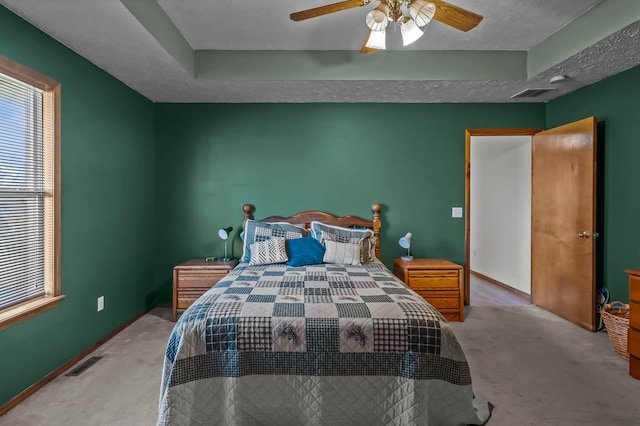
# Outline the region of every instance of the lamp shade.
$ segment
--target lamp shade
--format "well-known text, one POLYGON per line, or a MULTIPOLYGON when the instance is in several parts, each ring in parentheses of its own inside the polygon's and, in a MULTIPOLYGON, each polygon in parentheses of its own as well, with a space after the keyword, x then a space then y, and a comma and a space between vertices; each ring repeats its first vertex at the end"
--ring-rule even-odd
POLYGON ((232 227, 228 227, 226 228, 222 228, 218 230, 218 234, 221 239, 223 240, 227 240, 230 234, 233 229, 232 227))
POLYGON ((411 44, 417 40, 423 35, 423 31, 418 27, 414 21, 408 18, 401 26, 401 32, 403 41, 403 45, 406 46, 411 44))
POLYGON ((389 7, 385 3, 381 3, 380 5, 366 15, 365 21, 367 26, 374 31, 381 31, 385 30, 389 23, 388 15, 389 7))
POLYGON ((375 31, 371 30, 370 34, 366 43, 365 44, 366 47, 374 49, 382 50, 386 49, 386 30, 379 31, 375 31))
POLYGON ((404 237, 400 238, 399 243, 400 246, 405 249, 409 249, 411 245, 411 243, 412 233, 408 232, 404 237))
POLYGON ((425 0, 415 0, 408 5, 409 13, 415 22, 419 27, 423 27, 427 25, 433 18, 437 9, 435 4, 425 0))
POLYGON ((399 240, 399 244, 402 248, 407 249, 407 254, 408 255, 400 257, 404 260, 408 260, 406 261, 413 259, 413 256, 411 256, 410 249, 411 243, 412 233, 409 232, 399 240))

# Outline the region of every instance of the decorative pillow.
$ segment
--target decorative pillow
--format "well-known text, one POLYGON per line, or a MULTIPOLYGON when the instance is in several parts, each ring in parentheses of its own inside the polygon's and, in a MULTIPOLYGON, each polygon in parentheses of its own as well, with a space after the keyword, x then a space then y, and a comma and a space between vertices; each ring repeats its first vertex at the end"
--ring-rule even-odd
POLYGON ((306 229, 284 222, 272 223, 262 222, 249 219, 245 224, 243 244, 243 255, 240 262, 249 262, 251 258, 251 244, 275 238, 295 239, 296 238, 306 237, 310 234, 306 229))
POLYGON ((325 248, 315 239, 311 237, 304 237, 286 241, 287 254, 290 259, 285 263, 290 266, 300 266, 318 264, 323 263, 323 259, 325 252, 325 248))
POLYGON ((350 265, 357 265, 361 264, 360 258, 361 248, 361 244, 342 243, 329 240, 325 240, 325 246, 326 250, 323 259, 324 263, 334 263, 350 265))
POLYGON ((369 229, 360 229, 341 227, 332 225, 328 225, 317 221, 312 221, 310 225, 311 235, 323 244, 323 235, 333 235, 337 238, 333 240, 340 242, 349 242, 354 243, 357 241, 348 241, 351 240, 361 240, 365 238, 372 237, 375 233, 369 229))
POLYGON ((362 243, 361 254, 361 263, 369 263, 376 261, 375 251, 377 238, 374 236, 374 232, 369 229, 356 229, 340 227, 323 224, 319 222, 315 222, 316 225, 312 222, 311 232, 314 237, 324 244, 324 241, 328 239, 334 241, 344 243, 358 244, 362 243), (319 232, 318 236, 313 232, 319 232))
POLYGON ((251 251, 249 265, 262 265, 287 262, 288 258, 285 246, 285 238, 271 238, 271 239, 251 244, 251 251))

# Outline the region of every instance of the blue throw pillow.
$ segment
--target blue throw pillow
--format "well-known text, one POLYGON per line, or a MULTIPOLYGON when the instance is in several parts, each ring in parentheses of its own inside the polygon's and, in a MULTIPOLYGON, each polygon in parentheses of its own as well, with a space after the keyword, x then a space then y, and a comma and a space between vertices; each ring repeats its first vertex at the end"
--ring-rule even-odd
POLYGON ((286 241, 286 248, 289 259, 286 263, 286 265, 293 266, 303 266, 323 263, 323 259, 325 250, 321 243, 312 237, 304 237, 286 241))

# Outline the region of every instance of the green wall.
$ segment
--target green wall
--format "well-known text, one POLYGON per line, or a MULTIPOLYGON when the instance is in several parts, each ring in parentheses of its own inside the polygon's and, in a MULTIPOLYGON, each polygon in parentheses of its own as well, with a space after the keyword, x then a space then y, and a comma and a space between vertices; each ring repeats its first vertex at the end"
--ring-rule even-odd
POLYGON ((539 104, 182 104, 157 104, 156 175, 159 251, 155 268, 160 301, 171 301, 171 268, 185 259, 224 255, 224 244, 217 236, 217 228, 234 226, 234 256, 239 257, 243 251, 237 233, 243 218, 242 205, 248 202, 256 206, 256 219, 276 214, 286 215, 309 209, 321 209, 337 215, 354 214, 371 218, 370 204, 381 203, 383 225, 381 237, 383 260, 388 266, 403 252, 396 241, 409 230, 413 233, 412 253, 416 256, 443 257, 464 264, 464 219, 451 219, 451 207, 464 206, 465 158, 465 129, 499 127, 544 127, 544 104, 539 104))
POLYGON ((62 128, 61 151, 62 183, 62 235, 61 244, 62 290, 66 297, 56 309, 0 331, 0 406, 4 403, 117 328, 152 304, 153 273, 152 256, 154 233, 155 174, 154 161, 154 107, 153 103, 5 9, 0 6, 0 54, 58 80, 62 85, 62 128), (100 294, 105 296, 105 310, 96 312, 97 298, 100 294))
POLYGON ((549 128, 590 116, 596 116, 600 125, 604 125, 604 141, 600 141, 604 146, 604 230, 599 230, 604 242, 604 286, 610 290, 611 300, 628 301, 628 278, 625 269, 640 269, 640 219, 640 194, 638 190, 640 179, 640 168, 637 163, 640 158, 640 124, 638 102, 640 98, 640 66, 622 73, 548 103, 546 109, 546 127, 549 128))
POLYGON ((371 203, 382 203, 382 245, 384 262, 390 267, 393 258, 403 254, 396 240, 408 230, 414 233, 412 252, 415 256, 443 257, 464 263, 464 220, 451 218, 451 206, 464 206, 464 131, 468 128, 521 127, 551 127, 595 114, 606 125, 605 282, 614 299, 628 300, 625 268, 639 268, 640 246, 637 242, 639 196, 628 189, 640 178, 638 133, 640 125, 633 101, 639 98, 640 67, 546 104, 154 104, 0 6, 0 53, 62 82, 62 289, 67 296, 58 308, 0 332, 0 406, 152 304, 171 302, 171 267, 189 258, 223 255, 223 244, 216 235, 219 227, 234 226, 233 256, 241 256, 241 243, 237 235, 242 222, 242 204, 255 204, 257 218, 319 208, 338 215, 355 214, 369 218, 371 203), (96 298, 105 295, 106 310, 96 313, 96 298))

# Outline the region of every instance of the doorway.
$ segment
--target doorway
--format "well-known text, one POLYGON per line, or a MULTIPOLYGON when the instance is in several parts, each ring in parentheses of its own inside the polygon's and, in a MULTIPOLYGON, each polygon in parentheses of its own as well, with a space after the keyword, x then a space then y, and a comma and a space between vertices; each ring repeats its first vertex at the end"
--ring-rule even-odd
POLYGON ((601 205, 602 170, 598 168, 601 153, 597 144, 598 125, 595 116, 546 130, 534 129, 489 129, 467 130, 465 150, 466 162, 465 197, 466 212, 465 219, 465 304, 470 304, 470 260, 471 158, 471 136, 532 135, 531 168, 531 292, 533 303, 588 330, 596 331, 596 283, 600 268, 598 260, 602 257, 600 238, 601 228, 601 205))
POLYGON ((499 135, 497 136, 470 136, 470 157, 473 162, 470 177, 469 235, 470 255, 468 268, 470 272, 470 286, 469 305, 486 305, 531 304, 531 169, 532 137, 528 135, 499 135))
POLYGON ((513 178, 517 174, 523 180, 521 167, 527 167, 530 176, 531 164, 531 138, 542 129, 531 129, 470 129, 466 131, 466 190, 465 195, 466 213, 465 218, 466 234, 465 305, 473 304, 471 286, 472 278, 475 287, 473 292, 479 297, 479 292, 490 297, 481 299, 477 297, 478 303, 489 304, 493 298, 497 304, 511 300, 515 301, 530 300, 530 180, 528 181, 529 189, 522 190, 523 186, 527 186, 527 182, 504 181, 510 174, 513 178), (493 168, 484 172, 474 169, 473 175, 471 169, 471 160, 472 156, 479 161, 479 170, 486 167, 493 168), (481 184, 474 191, 472 196, 472 179, 481 184), (501 181, 505 186, 496 191, 495 185, 501 181), (515 204, 528 196, 529 200, 523 203, 515 204), (488 208, 478 209, 479 202, 488 208), (470 228, 473 219, 475 228, 470 228), (516 296, 513 300, 508 294, 516 296), (528 153, 522 151, 529 149, 528 153))

